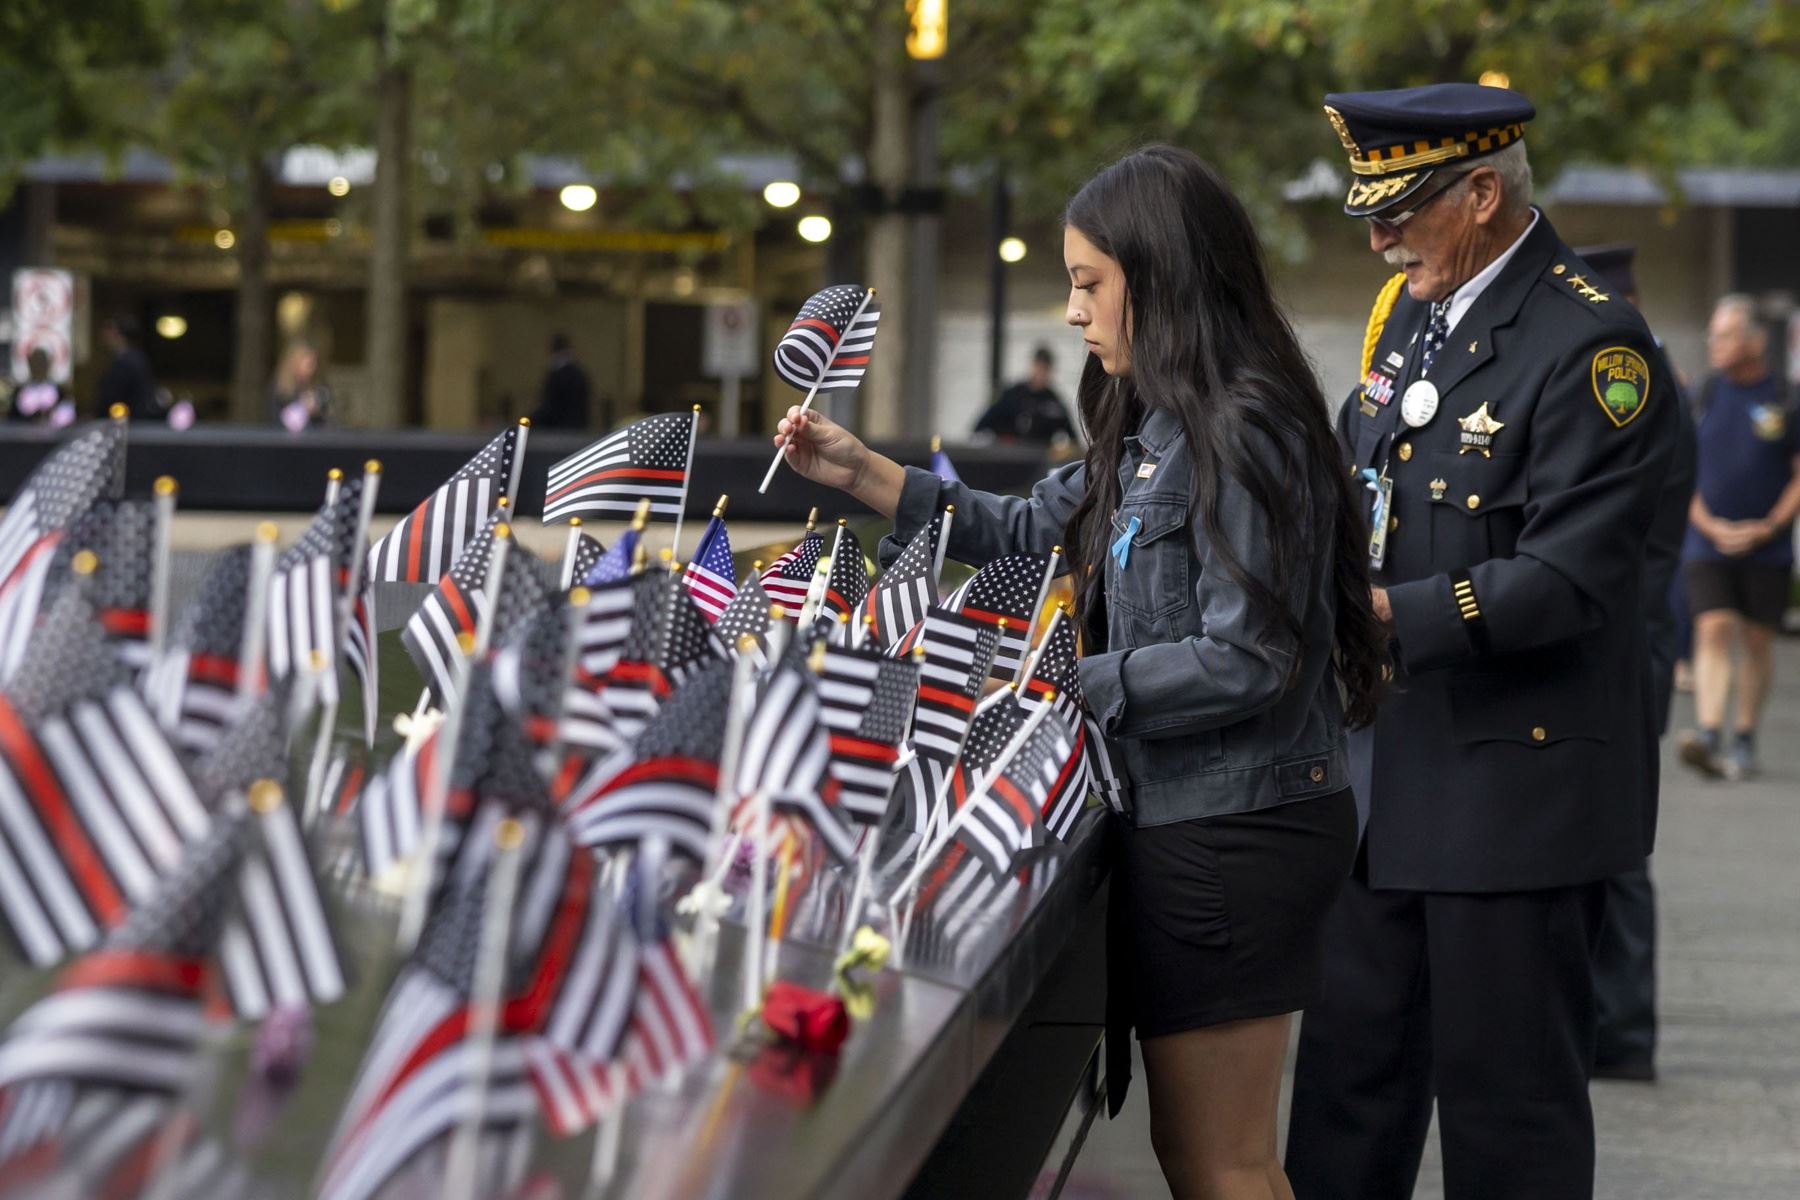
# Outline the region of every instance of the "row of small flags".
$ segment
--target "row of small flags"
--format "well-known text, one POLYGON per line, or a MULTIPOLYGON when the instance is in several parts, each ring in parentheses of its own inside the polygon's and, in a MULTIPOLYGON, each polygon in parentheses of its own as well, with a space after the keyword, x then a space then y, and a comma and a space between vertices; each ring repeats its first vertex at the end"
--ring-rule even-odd
MULTIPOLYGON (((776 561, 736 579, 722 497, 688 565, 647 554, 647 523, 666 498, 634 481, 633 524, 608 548, 575 524, 559 573, 517 546, 510 527, 524 427, 506 430, 373 545, 367 531, 381 472, 330 479, 325 503, 293 544, 277 554, 273 528, 215 555, 191 601, 170 613, 166 572, 172 484, 148 502, 122 498, 125 426, 116 420, 80 432, 43 463, 0 518, 0 897, 0 924, 31 965, 61 969, 55 985, 0 1040, 0 1192, 22 1179, 120 1168, 90 1160, 94 1112, 135 1113, 159 1149, 161 1183, 209 1174, 222 1160, 216 1142, 167 1134, 189 1111, 198 1061, 221 1011, 247 1023, 340 998, 350 975, 309 833, 320 820, 346 820, 359 832, 360 878, 405 888, 404 957, 320 1172, 322 1196, 374 1196, 434 1146, 487 1179, 522 1123, 565 1136, 611 1118, 636 1091, 675 1077, 714 1052, 710 1013, 678 950, 664 883, 717 875, 746 841, 758 863, 803 852, 867 873, 883 831, 900 835, 918 867, 888 897, 946 896, 963 923, 1042 847, 1069 833, 1090 789, 1116 802, 1119 781, 1080 700, 1074 624, 1059 609, 1033 638, 1058 556, 1019 555, 991 563, 947 597, 937 583, 955 518, 941 512, 874 579, 858 537, 841 521, 828 538, 812 526, 776 561), (382 769, 304 758, 305 731, 330 729, 341 663, 360 681, 373 734, 377 600, 393 582, 433 583, 400 635, 427 688, 404 746, 382 769), (930 862, 956 865, 956 888, 920 876, 930 862)), ((586 505, 635 471, 657 471, 685 432, 680 489, 691 461, 691 416, 593 451, 553 490, 586 505)))

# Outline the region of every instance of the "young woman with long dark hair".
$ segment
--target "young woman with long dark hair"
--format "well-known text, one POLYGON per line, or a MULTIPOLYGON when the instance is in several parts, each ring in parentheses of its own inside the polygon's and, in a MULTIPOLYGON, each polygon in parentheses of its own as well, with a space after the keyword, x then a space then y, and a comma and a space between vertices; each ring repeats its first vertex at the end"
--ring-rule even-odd
MULTIPOLYGON (((1369 601, 1366 528, 1316 381, 1272 290, 1256 232, 1243 206, 1207 163, 1180 149, 1153 145, 1106 168, 1079 191, 1066 210, 1064 252, 1072 286, 1067 315, 1089 351, 1078 396, 1089 453, 1040 482, 1029 499, 986 494, 892 462, 825 417, 790 409, 776 439, 801 474, 844 489, 896 522, 896 537, 908 538, 947 502, 957 507, 949 553, 974 564, 1008 553, 1068 547, 1085 647, 1079 673, 1089 706, 1116 748, 1131 787, 1113 895, 1111 1008, 1136 1026, 1146 1063, 1156 1155, 1176 1197, 1292 1198, 1275 1150, 1277 1107, 1290 1015, 1310 1003, 1319 982, 1319 924, 1352 862, 1358 834, 1346 753, 1345 725, 1370 722, 1385 677, 1386 639, 1369 601)), ((1115 1112, 1129 1068, 1115 1037, 1108 1071, 1115 1112)))

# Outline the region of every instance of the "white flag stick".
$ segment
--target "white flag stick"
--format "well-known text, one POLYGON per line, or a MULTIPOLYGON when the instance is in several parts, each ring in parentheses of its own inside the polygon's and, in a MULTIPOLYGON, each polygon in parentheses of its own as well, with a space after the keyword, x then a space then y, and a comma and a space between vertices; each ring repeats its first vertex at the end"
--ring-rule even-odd
POLYGON ((573 575, 582 536, 580 517, 571 517, 560 572, 560 590, 568 591, 576 582, 573 575))
POLYGON ((1028 685, 1036 678, 1042 655, 1042 648, 1055 633, 1061 621, 1068 619, 1066 606, 1059 604, 1045 628, 1043 640, 1033 648, 1021 668, 1019 676, 1019 690, 1022 697, 1028 696, 1028 685))
POLYGON ((489 566, 484 587, 486 606, 477 616, 474 652, 478 659, 488 651, 497 614, 504 573, 511 545, 511 528, 507 522, 502 521, 496 524, 489 566))
POLYGON ((241 712, 245 702, 256 695, 263 680, 262 658, 265 650, 268 597, 268 584, 272 575, 278 530, 274 523, 265 521, 257 526, 253 543, 244 631, 240 651, 237 695, 241 712))
POLYGON ((473 1200, 479 1174, 478 1150, 492 1064, 499 1008, 504 981, 508 939, 521 868, 524 826, 514 818, 501 819, 494 831, 496 849, 488 880, 471 988, 469 1031, 471 1053, 463 1083, 464 1093, 463 1118, 451 1142, 444 1176, 445 1194, 452 1200, 473 1200))
MULTIPOLYGON (((355 620, 355 606, 364 582, 368 547, 368 535, 380 487, 382 466, 379 460, 371 458, 364 463, 363 487, 352 543, 352 555, 341 605, 342 620, 339 625, 339 654, 341 658, 351 622, 355 620)), ((368 676, 364 693, 364 729, 366 746, 373 747, 378 696, 378 658, 376 640, 375 596, 372 588, 368 598, 369 660, 366 665, 368 676)))
POLYGON ((751 812, 753 857, 751 886, 747 900, 744 926, 745 932, 745 955, 742 974, 743 1010, 751 1013, 760 1007, 764 986, 764 959, 766 947, 766 900, 769 802, 766 790, 759 788, 753 795, 751 812))
POLYGON ((172 527, 175 514, 177 485, 173 476, 158 477, 154 485, 154 533, 149 618, 149 670, 154 670, 163 657, 168 639, 169 613, 169 595, 172 548, 172 527))
POLYGON ((690 439, 682 482, 681 492, 677 507, 674 533, 670 549, 678 555, 686 502, 691 479, 695 447, 697 440, 697 433, 702 406, 697 404, 692 406, 692 413, 690 425, 690 439))
MULTIPOLYGON (((758 490, 759 494, 764 494, 783 458, 788 444, 784 441, 778 448, 758 490)), ((876 296, 876 290, 871 287, 845 327, 846 331, 853 326, 876 296)), ((807 412, 820 389, 820 383, 815 383, 808 391, 800 408, 801 413, 807 412)), ((834 345, 832 352, 818 373, 821 383, 837 358, 838 347, 834 345)))
POLYGON ((944 510, 939 542, 935 549, 933 584, 935 590, 941 590, 941 577, 955 512, 955 505, 947 505, 944 510))
MULTIPOLYGON (((402 956, 411 952, 422 930, 434 877, 438 852, 444 836, 445 815, 465 704, 446 696, 443 720, 436 735, 438 740, 422 799, 423 821, 419 845, 407 868, 407 890, 397 931, 397 946, 402 956)), ((468 678, 470 659, 476 648, 475 636, 465 632, 458 637, 458 652, 451 661, 452 697, 461 698, 468 678)))
MULTIPOLYGON (((324 775, 328 765, 330 745, 338 708, 338 701, 335 697, 326 700, 321 707, 307 774, 301 814, 303 826, 309 829, 318 816, 322 803, 324 775)), ((311 687, 315 695, 323 694, 325 673, 333 668, 321 651, 313 650, 310 663, 311 687)))
POLYGON ((520 511, 518 500, 518 490, 520 485, 531 424, 529 417, 520 417, 517 422, 518 430, 514 448, 513 460, 510 466, 508 486, 506 497, 511 501, 514 513, 520 511))

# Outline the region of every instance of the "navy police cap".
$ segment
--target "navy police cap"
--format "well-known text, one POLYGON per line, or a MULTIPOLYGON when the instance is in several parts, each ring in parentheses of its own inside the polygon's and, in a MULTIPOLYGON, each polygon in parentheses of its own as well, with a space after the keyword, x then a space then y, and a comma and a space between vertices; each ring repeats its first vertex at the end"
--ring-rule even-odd
POLYGON ((1349 155, 1353 178, 1343 207, 1346 214, 1361 218, 1391 207, 1421 188, 1438 171, 1500 150, 1524 137, 1524 124, 1536 114, 1531 101, 1510 89, 1467 83, 1446 83, 1382 91, 1330 94, 1325 99, 1325 113, 1349 155))

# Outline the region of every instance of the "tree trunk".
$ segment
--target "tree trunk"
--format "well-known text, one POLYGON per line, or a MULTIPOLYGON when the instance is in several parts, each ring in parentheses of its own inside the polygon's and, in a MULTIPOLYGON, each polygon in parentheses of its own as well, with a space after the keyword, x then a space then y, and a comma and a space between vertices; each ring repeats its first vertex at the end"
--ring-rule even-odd
POLYGON ((267 402, 272 356, 273 312, 269 274, 269 236, 274 180, 268 161, 255 155, 246 167, 245 194, 237 219, 235 233, 239 275, 236 299, 234 365, 230 418, 233 422, 259 424, 268 420, 267 402))
POLYGON ((860 432, 871 437, 892 438, 905 431, 908 331, 909 219, 895 207, 909 180, 911 164, 911 102, 908 61, 904 51, 904 31, 897 22, 878 20, 874 49, 873 129, 868 157, 870 179, 882 196, 882 208, 869 222, 867 244, 868 283, 877 290, 881 313, 877 342, 868 373, 861 386, 860 432))
POLYGON ((407 338, 406 279, 411 233, 409 201, 412 74, 409 67, 393 60, 391 50, 385 49, 377 80, 376 142, 377 164, 373 186, 370 270, 367 303, 366 386, 359 406, 361 422, 379 428, 400 426, 405 415, 407 338))

